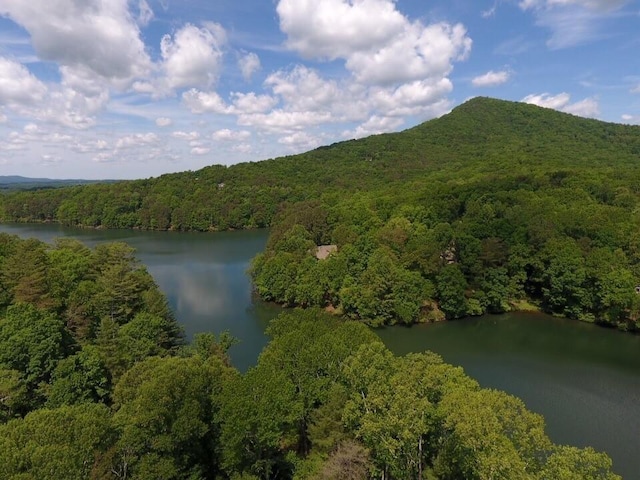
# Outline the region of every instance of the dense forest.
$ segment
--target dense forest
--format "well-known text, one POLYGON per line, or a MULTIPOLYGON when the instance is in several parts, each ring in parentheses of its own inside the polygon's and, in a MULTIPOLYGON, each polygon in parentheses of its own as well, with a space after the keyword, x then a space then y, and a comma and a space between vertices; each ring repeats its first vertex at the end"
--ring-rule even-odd
POLYGON ((448 365, 432 352, 396 358, 363 323, 343 321, 318 309, 292 310, 272 322, 268 330, 271 340, 260 356, 257 365, 243 375, 230 366, 226 352, 235 340, 226 335, 200 334, 188 346, 162 295, 128 246, 118 243, 100 245, 92 250, 73 240, 59 240, 55 246, 2 234, 0 238, 0 477, 7 480, 156 479, 246 479, 448 479, 615 480, 609 457, 592 449, 554 445, 545 434, 543 418, 527 410, 519 399, 499 391, 483 389, 459 368, 448 365))
POLYGON ((640 330, 640 297, 635 290, 640 281, 640 127, 603 123, 525 104, 476 97, 444 116, 403 132, 338 143, 297 156, 163 176, 155 179, 10 194, 2 197, 2 218, 7 221, 52 221, 84 227, 199 230, 272 227, 267 250, 254 261, 252 272, 257 291, 263 298, 292 306, 321 307, 373 325, 419 322, 529 308, 631 331, 640 330), (338 250, 323 261, 315 258, 316 246, 335 245, 338 250))

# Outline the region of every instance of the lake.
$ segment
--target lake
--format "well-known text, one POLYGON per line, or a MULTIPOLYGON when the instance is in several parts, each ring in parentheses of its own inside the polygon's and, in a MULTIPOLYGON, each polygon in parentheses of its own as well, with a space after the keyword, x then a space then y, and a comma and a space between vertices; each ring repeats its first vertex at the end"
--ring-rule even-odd
MULTIPOLYGON (((466 372, 486 387, 502 389, 523 399, 529 409, 544 415, 549 435, 555 442, 596 448, 607 452, 614 459, 614 470, 628 479, 640 478, 640 337, 576 322, 534 314, 515 313, 405 328, 397 327, 378 330, 378 334, 388 347, 397 354, 430 350, 438 352, 447 362, 463 366, 466 372)), ((144 263, 166 295, 188 338, 198 332, 228 330, 242 341, 229 351, 234 364, 243 371, 254 364, 260 351, 268 343, 264 331, 270 320, 280 312, 280 308, 260 301, 253 296, 250 281, 246 273, 251 258, 265 247, 267 231, 244 231, 207 234, 190 233, 89 230, 70 229, 54 225, 0 225, 0 231, 50 242, 56 237, 71 236, 91 245, 108 241, 124 241, 136 248, 138 258, 144 263)))

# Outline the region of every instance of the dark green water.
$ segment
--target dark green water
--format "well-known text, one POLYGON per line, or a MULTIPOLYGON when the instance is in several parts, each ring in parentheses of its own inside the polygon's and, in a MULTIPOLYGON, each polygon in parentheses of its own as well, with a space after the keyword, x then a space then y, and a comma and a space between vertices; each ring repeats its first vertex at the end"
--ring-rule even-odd
MULTIPOLYGON (((640 337, 543 315, 509 314, 407 328, 389 328, 378 332, 385 344, 396 354, 432 350, 442 355, 447 362, 463 366, 466 372, 486 387, 502 389, 522 398, 530 409, 544 415, 549 435, 555 442, 595 448, 606 452, 614 459, 614 470, 626 479, 640 479, 640 337)), ((189 338, 196 332, 228 330, 242 341, 230 351, 233 363, 243 371, 253 364, 267 341, 263 331, 280 309, 256 300, 252 295, 250 282, 246 274, 250 259, 264 248, 268 234, 264 231, 246 231, 205 234, 123 231, 101 231, 68 229, 51 225, 0 225, 0 231, 51 242, 55 237, 71 236, 91 245, 108 241, 125 241, 133 246, 168 299, 189 338)))

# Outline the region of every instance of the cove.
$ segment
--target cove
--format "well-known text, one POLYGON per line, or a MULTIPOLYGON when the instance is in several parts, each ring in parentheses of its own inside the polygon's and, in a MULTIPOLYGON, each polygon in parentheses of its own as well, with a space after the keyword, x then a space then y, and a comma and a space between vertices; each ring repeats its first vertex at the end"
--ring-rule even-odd
MULTIPOLYGON (((378 330, 378 335, 395 354, 431 350, 439 353, 447 362, 461 366, 484 387, 502 389, 523 399, 529 409, 544 415, 548 433, 554 442, 593 447, 606 452, 614 459, 614 471, 629 479, 640 478, 640 337, 576 322, 539 315, 515 313, 405 328, 397 327, 378 330)), ((125 241, 136 249, 136 255, 145 265, 167 297, 188 338, 198 332, 227 330, 242 341, 229 351, 234 365, 244 371, 256 362, 257 356, 267 341, 264 331, 270 320, 283 310, 278 307, 261 302, 253 296, 250 282, 246 273, 251 258, 265 247, 268 231, 221 232, 212 234, 71 229, 53 225, 0 225, 0 231, 50 242, 57 237, 74 237, 91 246, 108 241, 125 241)))

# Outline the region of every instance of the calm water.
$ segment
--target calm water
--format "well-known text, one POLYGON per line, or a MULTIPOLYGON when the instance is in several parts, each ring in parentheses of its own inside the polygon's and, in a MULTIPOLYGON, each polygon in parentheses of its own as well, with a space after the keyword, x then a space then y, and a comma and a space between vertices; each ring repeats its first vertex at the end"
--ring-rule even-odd
POLYGON ((166 296, 189 340, 197 332, 226 330, 242 341, 231 348, 230 355, 235 366, 244 371, 255 363, 259 353, 268 341, 264 331, 270 320, 279 314, 281 309, 253 298, 251 284, 247 272, 251 258, 264 249, 268 233, 264 231, 219 232, 214 234, 167 232, 152 232, 109 230, 72 229, 53 225, 0 225, 0 231, 25 237, 34 237, 51 244, 58 237, 74 237, 90 246, 111 241, 124 241, 136 249, 136 255, 144 264, 166 296))
MULTIPOLYGON (((389 348, 399 354, 430 349, 442 355, 447 362, 460 365, 484 386, 505 390, 522 398, 530 409, 545 415, 548 433, 555 442, 584 446, 589 445, 606 452, 614 459, 614 469, 626 479, 640 479, 640 337, 540 315, 508 314, 439 324, 379 330, 379 335, 389 348)), ((250 282, 246 274, 250 259, 264 248, 268 234, 264 231, 247 231, 206 234, 122 231, 102 231, 67 229, 50 225, 0 225, 0 231, 51 242, 55 237, 71 236, 91 245, 107 241, 125 241, 133 246, 168 299, 189 338, 196 332, 228 330, 242 341, 230 351, 234 365, 243 370, 254 364, 260 351, 267 342, 263 329, 281 309, 258 301, 252 296, 250 282)))

